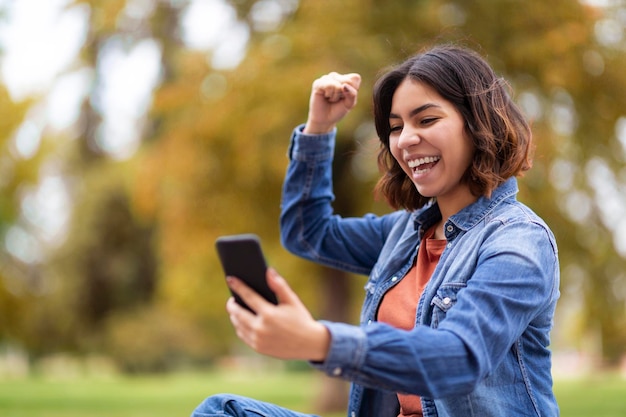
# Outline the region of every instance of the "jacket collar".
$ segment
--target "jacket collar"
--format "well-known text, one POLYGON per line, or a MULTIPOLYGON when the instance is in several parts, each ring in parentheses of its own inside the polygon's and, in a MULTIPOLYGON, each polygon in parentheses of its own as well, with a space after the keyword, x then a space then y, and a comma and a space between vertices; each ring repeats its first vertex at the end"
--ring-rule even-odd
MULTIPOLYGON (((469 205, 450 217, 449 221, 453 223, 456 227, 463 230, 467 230, 471 228, 482 220, 500 204, 504 201, 511 199, 515 199, 518 189, 517 178, 511 177, 493 191, 491 197, 482 196, 475 202, 469 205)), ((414 217, 414 229, 420 231, 420 236, 433 225, 441 219, 441 213, 436 202, 432 202, 423 208, 415 212, 414 217)))

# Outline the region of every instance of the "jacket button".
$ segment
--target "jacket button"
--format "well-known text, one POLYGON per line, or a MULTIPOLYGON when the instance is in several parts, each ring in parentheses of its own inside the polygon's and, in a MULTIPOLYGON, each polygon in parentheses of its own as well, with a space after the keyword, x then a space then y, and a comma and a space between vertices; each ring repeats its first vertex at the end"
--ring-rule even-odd
POLYGON ((448 225, 446 228, 446 229, 448 232, 452 232, 454 229, 452 225, 448 225))
POLYGON ((337 367, 333 369, 332 374, 335 376, 340 376, 342 372, 342 369, 339 367, 337 367))
POLYGON ((446 297, 442 300, 444 305, 449 305, 451 301, 452 300, 448 297, 446 297))
POLYGON ((392 277, 391 281, 394 282, 395 282, 399 279, 397 278, 399 277, 396 276, 392 277))

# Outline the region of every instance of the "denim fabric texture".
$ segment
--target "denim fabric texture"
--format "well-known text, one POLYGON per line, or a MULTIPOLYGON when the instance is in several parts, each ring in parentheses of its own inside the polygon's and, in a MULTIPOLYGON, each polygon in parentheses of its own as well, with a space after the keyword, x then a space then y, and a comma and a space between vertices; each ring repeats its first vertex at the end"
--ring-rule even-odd
POLYGON ((552 389, 550 336, 559 289, 558 252, 554 236, 542 219, 515 198, 518 190, 516 178, 509 179, 494 191, 490 198, 483 197, 449 218, 444 227, 448 244, 418 304, 414 330, 404 331, 376 321, 377 311, 384 294, 402 279, 413 263, 424 231, 442 218, 437 205, 433 203, 415 212, 399 211, 380 216, 369 214, 359 218, 343 218, 333 212, 332 163, 336 132, 324 135, 304 135, 300 126, 294 130, 289 150, 290 161, 283 190, 281 222, 281 237, 284 246, 293 253, 314 262, 369 277, 365 286, 365 296, 359 325, 324 322, 333 338, 326 362, 311 364, 326 374, 352 381, 348 417, 397 417, 397 405, 388 394, 400 392, 421 395, 424 413, 426 417, 487 417, 558 416, 559 412, 552 389))
POLYGON ((317 417, 317 416, 295 412, 272 404, 232 394, 218 394, 208 398, 195 409, 191 417, 222 417, 226 416, 235 417, 317 417))

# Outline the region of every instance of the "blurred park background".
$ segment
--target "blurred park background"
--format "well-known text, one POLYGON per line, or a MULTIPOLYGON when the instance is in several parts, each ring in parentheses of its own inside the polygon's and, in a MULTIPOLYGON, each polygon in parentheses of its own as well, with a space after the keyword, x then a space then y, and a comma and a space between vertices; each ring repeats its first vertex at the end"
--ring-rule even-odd
MULTIPOLYGON (((307 365, 262 359, 237 342, 223 307, 228 296, 213 244, 219 235, 250 232, 260 235, 269 261, 284 275, 318 318, 356 322, 365 277, 349 276, 292 257, 279 245, 278 228, 281 183, 287 163, 286 152, 291 129, 306 119, 311 81, 328 71, 359 72, 363 78, 359 105, 340 125, 335 166, 336 210, 345 216, 387 212, 388 208, 371 193, 378 176, 376 165, 377 142, 371 115, 371 87, 382 70, 426 46, 449 41, 476 48, 513 87, 514 97, 532 122, 537 146, 534 168, 520 181, 520 197, 551 225, 559 244, 562 275, 561 298, 553 334, 556 381, 608 374, 623 388, 626 375, 626 4, 625 0, 0 0, 0 346, 0 383, 18 389, 15 382, 45 375, 68 377, 167 375, 195 372, 305 372, 307 365)), ((340 409, 346 386, 327 380, 306 394, 325 410, 340 409)), ((201 401, 202 379, 191 379, 196 401, 201 401)), ((27 384, 24 398, 38 398, 27 384)))

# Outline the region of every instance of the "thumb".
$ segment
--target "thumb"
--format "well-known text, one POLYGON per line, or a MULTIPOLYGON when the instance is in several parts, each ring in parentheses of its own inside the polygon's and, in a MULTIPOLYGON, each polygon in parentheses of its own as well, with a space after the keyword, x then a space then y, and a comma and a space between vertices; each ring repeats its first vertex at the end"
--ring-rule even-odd
POLYGON ((290 287, 284 278, 278 274, 276 270, 270 267, 267 271, 267 281, 270 288, 276 295, 280 303, 293 304, 300 304, 300 300, 294 291, 290 287))
POLYGON ((357 90, 360 88, 361 81, 361 77, 360 74, 356 73, 352 73, 345 75, 347 76, 349 80, 349 84, 357 90))
POLYGON ((351 110, 356 105, 357 101, 358 90, 350 84, 347 83, 343 85, 344 105, 347 110, 351 110))

